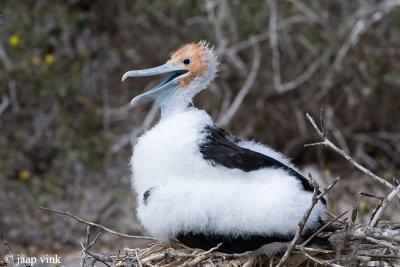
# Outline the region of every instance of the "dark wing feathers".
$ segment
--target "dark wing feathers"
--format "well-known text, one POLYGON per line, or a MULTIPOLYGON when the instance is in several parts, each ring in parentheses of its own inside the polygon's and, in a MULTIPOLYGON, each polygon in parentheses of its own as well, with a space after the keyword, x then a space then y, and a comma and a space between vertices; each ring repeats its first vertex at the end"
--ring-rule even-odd
POLYGON ((143 204, 147 206, 148 202, 149 202, 149 198, 154 188, 154 187, 149 188, 151 189, 146 190, 143 194, 143 204))
MULTIPOLYGON (((225 253, 244 253, 248 251, 255 251, 264 245, 276 242, 289 242, 294 238, 294 234, 285 235, 274 233, 267 236, 257 234, 242 236, 230 236, 212 233, 201 233, 190 232, 186 233, 179 233, 176 237, 179 241, 189 247, 198 248, 205 250, 209 250, 216 247, 218 244, 223 243, 222 244, 217 251, 225 253)), ((321 227, 324 223, 319 219, 318 225, 314 228, 303 232, 302 239, 308 239, 313 234, 315 230, 321 227)), ((326 245, 331 244, 323 238, 316 237, 311 240, 311 243, 318 243, 326 245)))
POLYGON ((177 235, 177 239, 182 243, 190 247, 199 248, 205 250, 209 250, 215 247, 220 243, 222 244, 217 251, 225 253, 244 253, 248 251, 253 251, 258 249, 264 245, 275 242, 287 242, 293 239, 292 235, 289 236, 277 235, 266 236, 258 235, 230 237, 225 235, 217 234, 191 233, 189 233, 181 234, 183 233, 177 235))
POLYGON ((260 153, 241 147, 237 143, 241 140, 234 137, 224 130, 216 126, 208 126, 204 129, 208 134, 205 142, 200 145, 200 151, 204 159, 209 160, 214 165, 219 164, 228 168, 232 169, 236 168, 248 172, 260 169, 261 168, 279 168, 283 169, 298 179, 306 191, 312 192, 313 188, 310 184, 308 179, 307 179, 299 173, 288 166, 275 159, 260 153))

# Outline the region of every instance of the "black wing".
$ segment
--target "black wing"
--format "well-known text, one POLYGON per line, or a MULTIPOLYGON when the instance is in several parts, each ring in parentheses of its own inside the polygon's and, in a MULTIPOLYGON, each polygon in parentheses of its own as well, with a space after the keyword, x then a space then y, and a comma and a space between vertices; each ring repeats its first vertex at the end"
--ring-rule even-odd
POLYGON ((248 251, 254 251, 258 249, 264 245, 275 242, 287 242, 293 240, 293 235, 284 236, 282 235, 278 235, 264 236, 260 235, 240 236, 235 237, 231 236, 227 236, 219 234, 215 234, 193 233, 188 233, 182 234, 181 232, 176 238, 182 243, 189 247, 195 248, 199 248, 207 251, 221 243, 222 244, 217 251, 230 254, 235 253, 244 253, 248 251))
MULTIPOLYGON (((179 233, 176 237, 179 241, 189 247, 198 248, 205 250, 209 250, 216 247, 218 244, 223 243, 217 250, 217 251, 230 254, 234 253, 238 254, 256 250, 264 245, 276 242, 290 242, 294 237, 294 233, 292 234, 285 235, 274 233, 267 236, 257 234, 242 236, 229 236, 220 234, 206 233, 198 233, 191 232, 187 233, 179 233)), ((323 224, 322 220, 319 220, 318 225, 312 229, 302 232, 302 239, 306 239, 312 235, 316 230, 320 228, 323 224)), ((311 243, 323 242, 327 246, 329 242, 318 237, 312 239, 311 243)))
POLYGON ((283 169, 298 179, 301 183, 305 191, 313 192, 313 187, 310 185, 309 180, 299 173, 281 162, 275 159, 260 153, 241 147, 237 143, 241 140, 234 137, 226 131, 214 125, 215 126, 208 126, 204 129, 207 133, 206 141, 200 144, 200 151, 202 154, 203 158, 211 162, 211 164, 219 164, 231 169, 240 169, 246 172, 257 170, 261 168, 279 168, 283 169))

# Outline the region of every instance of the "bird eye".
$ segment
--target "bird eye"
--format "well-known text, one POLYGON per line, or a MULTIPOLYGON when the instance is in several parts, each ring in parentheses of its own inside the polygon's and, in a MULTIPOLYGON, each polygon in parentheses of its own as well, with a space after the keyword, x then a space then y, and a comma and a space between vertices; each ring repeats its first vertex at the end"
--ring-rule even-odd
POLYGON ((187 58, 183 60, 183 64, 185 65, 189 65, 191 63, 190 59, 187 58))

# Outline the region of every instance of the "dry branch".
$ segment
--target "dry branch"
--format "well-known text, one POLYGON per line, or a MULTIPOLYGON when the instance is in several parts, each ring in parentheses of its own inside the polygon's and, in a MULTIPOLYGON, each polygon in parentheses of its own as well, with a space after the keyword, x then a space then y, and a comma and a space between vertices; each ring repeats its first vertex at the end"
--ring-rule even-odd
POLYGON ((157 239, 150 237, 129 235, 117 232, 102 225, 84 220, 72 214, 67 211, 60 211, 48 208, 43 207, 39 207, 39 209, 46 211, 55 213, 68 216, 78 221, 87 225, 97 227, 102 229, 114 235, 127 238, 141 239, 150 240, 157 240, 157 239))
POLYGON ((309 207, 303 216, 302 220, 298 223, 298 228, 293 239, 287 249, 285 253, 280 260, 276 267, 280 267, 284 265, 284 264, 287 260, 295 247, 302 234, 303 230, 310 215, 313 209, 320 199, 333 188, 334 185, 338 182, 339 178, 336 178, 332 184, 327 187, 321 192, 319 191, 319 187, 318 185, 312 177, 310 174, 309 179, 310 177, 310 182, 314 189, 314 194, 313 194, 311 206, 309 207))
POLYGON ((254 48, 253 61, 251 69, 249 75, 233 102, 229 108, 221 118, 218 123, 222 126, 228 125, 231 120, 238 110, 243 102, 244 99, 250 90, 254 82, 259 70, 261 61, 260 49, 255 39, 252 39, 252 43, 254 48))
POLYGON ((5 95, 3 95, 2 100, 0 104, 0 115, 6 110, 9 105, 10 102, 8 97, 5 95))
POLYGON ((332 143, 326 136, 324 132, 319 129, 314 120, 307 112, 306 116, 319 136, 321 137, 322 141, 320 142, 310 144, 306 144, 305 146, 309 146, 322 145, 330 148, 350 162, 355 167, 369 176, 374 180, 380 183, 393 190, 396 188, 390 183, 384 179, 378 176, 368 169, 363 166, 357 162, 342 149, 341 149, 332 143))
POLYGON ((346 213, 347 215, 348 211, 346 211, 341 214, 337 216, 335 216, 332 220, 327 223, 322 227, 319 229, 306 240, 299 246, 305 247, 303 246, 305 246, 315 237, 324 230, 330 226, 345 215, 346 213))
POLYGON ((379 221, 382 217, 387 208, 390 203, 400 192, 400 185, 399 184, 386 198, 385 197, 381 203, 381 205, 375 214, 370 224, 369 225, 370 227, 374 227, 377 225, 379 221))
POLYGON ((277 5, 275 0, 268 0, 269 5, 270 9, 269 30, 269 36, 270 44, 272 52, 272 57, 273 77, 275 89, 279 92, 283 91, 282 84, 282 82, 280 70, 280 56, 278 40, 277 31, 277 24, 278 16, 277 5))

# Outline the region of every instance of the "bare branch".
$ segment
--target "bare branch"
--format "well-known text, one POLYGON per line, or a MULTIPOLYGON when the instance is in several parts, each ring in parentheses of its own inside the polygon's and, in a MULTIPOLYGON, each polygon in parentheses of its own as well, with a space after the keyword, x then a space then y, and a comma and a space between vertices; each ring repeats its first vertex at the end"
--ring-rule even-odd
POLYGON ((390 249, 396 251, 400 250, 400 248, 395 246, 391 243, 386 241, 378 240, 374 238, 370 237, 366 237, 367 240, 372 242, 374 243, 390 249))
POLYGON ((3 95, 2 100, 2 102, 0 104, 0 115, 6 110, 9 105, 10 102, 8 97, 5 95, 3 95))
POLYGON ((371 194, 363 192, 359 192, 359 194, 364 196, 377 199, 383 201, 384 197, 378 196, 371 194))
POLYGON ((15 113, 19 112, 20 108, 18 100, 18 98, 16 84, 15 80, 11 80, 8 82, 9 90, 10 100, 11 100, 13 112, 15 113))
POLYGON ((245 82, 229 108, 223 116, 218 122, 221 126, 225 126, 228 125, 231 120, 238 110, 242 103, 246 95, 247 95, 251 88, 254 82, 259 70, 261 61, 260 50, 258 44, 257 44, 255 39, 252 39, 253 45, 254 46, 253 63, 249 74, 245 82))
MULTIPOLYGON (((99 237, 101 233, 100 231, 93 240, 94 241, 90 242, 91 231, 90 230, 91 225, 88 225, 87 228, 87 232, 85 244, 84 246, 82 242, 81 245, 82 249, 81 266, 81 267, 85 267, 87 266, 86 263, 88 259, 88 257, 86 257, 86 254, 90 255, 90 254, 86 252, 95 244, 99 237)), ((93 257, 92 256, 91 264, 89 265, 94 266, 95 263, 97 259, 93 257)), ((99 261, 101 261, 100 259, 99 261)))
POLYGON ((84 224, 100 228, 110 233, 121 237, 130 238, 140 239, 151 240, 158 240, 156 239, 151 237, 141 236, 137 236, 129 235, 117 232, 106 227, 102 225, 95 223, 87 221, 76 216, 72 214, 67 211, 60 211, 48 208, 43 207, 39 207, 39 209, 46 211, 55 213, 65 215, 74 219, 84 224))
POLYGON ((199 254, 196 258, 189 262, 185 263, 185 266, 197 266, 197 264, 204 260, 207 256, 209 254, 215 251, 220 247, 222 246, 222 243, 219 243, 216 247, 212 248, 209 250, 205 252, 199 254))
POLYGON ((383 15, 390 13, 394 8, 399 6, 400 2, 397 0, 389 0, 387 1, 382 1, 372 5, 361 5, 359 9, 351 16, 348 18, 346 23, 340 27, 344 30, 342 32, 348 33, 344 42, 344 43, 339 50, 336 57, 334 61, 333 67, 337 72, 341 67, 342 63, 348 52, 353 46, 357 44, 360 39, 361 35, 365 33, 373 24, 386 17, 383 15))
POLYGON ((91 253, 88 251, 84 249, 83 248, 84 253, 86 253, 96 260, 101 262, 105 265, 109 267, 111 267, 111 265, 107 264, 106 261, 105 261, 96 255, 91 253))
POLYGON ((312 197, 312 202, 310 207, 308 208, 303 216, 302 220, 299 222, 297 230, 294 237, 292 241, 288 247, 285 253, 280 260, 276 266, 276 267, 280 267, 284 265, 284 264, 287 260, 295 247, 302 234, 303 230, 310 215, 313 209, 320 199, 335 185, 340 178, 339 177, 335 179, 333 183, 327 187, 321 192, 319 191, 319 187, 318 185, 312 177, 310 174, 310 181, 314 189, 314 193, 312 197))
POLYGON ((371 227, 375 227, 376 226, 386 210, 391 201, 400 193, 400 185, 399 185, 382 201, 382 205, 381 206, 377 211, 371 222, 369 226, 371 227))
POLYGON ((92 240, 93 241, 89 243, 86 249, 89 249, 96 243, 102 232, 100 231, 99 231, 95 238, 92 240))
POLYGON ((205 7, 207 12, 208 18, 212 25, 217 43, 216 52, 217 54, 221 54, 225 49, 227 44, 227 41, 224 35, 223 28, 223 23, 227 15, 227 1, 220 1, 206 0, 205 3, 205 7))
POLYGON ((318 57, 313 63, 309 65, 306 70, 294 79, 281 85, 280 93, 286 92, 294 89, 311 78, 316 72, 322 64, 322 63, 326 61, 327 57, 330 53, 330 51, 326 51, 323 55, 318 56, 318 57))
POLYGON ((278 41, 277 32, 277 24, 278 14, 276 2, 275 0, 268 0, 269 5, 270 9, 269 30, 269 36, 270 44, 272 52, 272 57, 273 77, 275 89, 279 92, 283 90, 282 86, 280 70, 280 57, 278 41))
MULTIPOLYGON (((321 142, 313 144, 311 145, 323 145, 330 148, 350 162, 351 164, 361 171, 369 176, 374 180, 380 183, 393 190, 395 187, 390 183, 384 179, 378 176, 371 171, 352 159, 346 152, 335 145, 330 141, 318 127, 315 122, 313 118, 307 113, 306 116, 315 130, 322 140, 321 142)), ((311 146, 309 145, 304 145, 307 146, 311 146)))
POLYGON ((293 0, 289 0, 292 4, 308 18, 309 18, 310 21, 318 23, 320 20, 318 14, 306 5, 301 2, 302 1, 293 0))
POLYGON ((299 246, 304 246, 308 244, 313 238, 324 230, 346 214, 349 212, 347 211, 344 212, 340 214, 341 215, 336 216, 330 221, 324 225, 324 226, 319 229, 314 233, 306 240, 299 246))
POLYGON ((329 266, 331 264, 327 264, 325 263, 321 260, 314 257, 313 257, 305 251, 303 250, 301 250, 307 258, 315 262, 319 265, 325 266, 329 266))
MULTIPOLYGON (((306 22, 308 20, 303 16, 294 16, 284 19, 282 19, 277 25, 277 30, 279 30, 289 26, 289 25, 306 22)), ((228 48, 227 49, 228 51, 232 53, 236 53, 240 51, 248 48, 252 46, 253 45, 250 38, 235 44, 228 48)), ((256 39, 258 44, 259 43, 268 40, 270 36, 269 30, 268 30, 252 36, 256 39)))
POLYGON ((138 267, 142 267, 142 265, 138 255, 138 251, 136 249, 135 251, 135 255, 138 265, 140 266, 138 267))
POLYGON ((9 72, 13 70, 14 66, 13 67, 13 63, 8 56, 2 44, 0 42, 0 58, 2 61, 6 70, 9 72))
POLYGON ((397 230, 385 228, 375 228, 367 226, 360 226, 355 229, 353 235, 351 236, 357 239, 364 239, 367 237, 372 237, 376 239, 389 241, 390 242, 398 243, 400 246, 400 230, 397 230))

